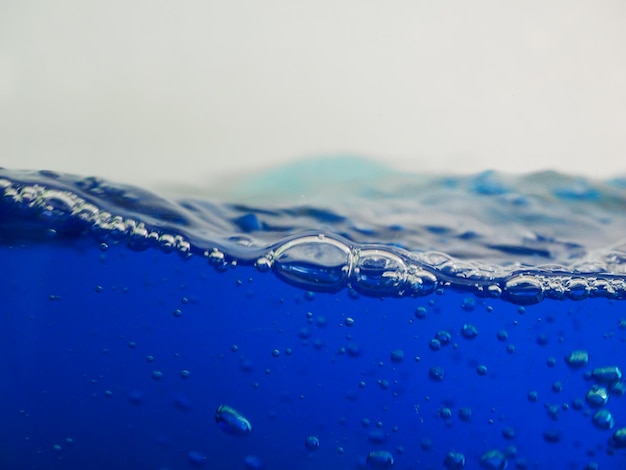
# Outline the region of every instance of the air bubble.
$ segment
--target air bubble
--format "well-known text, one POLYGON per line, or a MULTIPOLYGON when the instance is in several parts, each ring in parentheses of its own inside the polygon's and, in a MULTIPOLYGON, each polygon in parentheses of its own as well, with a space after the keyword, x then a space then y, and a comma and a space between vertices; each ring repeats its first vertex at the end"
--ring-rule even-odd
POLYGON ((601 386, 597 385, 593 385, 587 393, 586 396, 586 400, 589 405, 597 408, 602 406, 606 404, 609 398, 607 389, 601 386))
POLYGON ((327 237, 309 236, 289 241, 276 249, 273 262, 273 268, 278 277, 292 284, 307 290, 335 292, 346 286, 350 274, 351 256, 350 248, 339 241, 327 237))
POLYGON ((389 252, 374 249, 372 250, 364 250, 360 252, 355 264, 352 285, 354 289, 363 294, 378 296, 387 296, 402 295, 406 277, 406 266, 402 259, 396 255, 389 252))
POLYGON ((505 299, 519 305, 529 305, 537 303, 543 299, 544 293, 540 280, 529 275, 518 275, 507 280, 504 287, 503 296, 505 299))
POLYGON ((267 272, 271 269, 272 265, 272 260, 271 260, 269 255, 265 255, 265 256, 260 257, 255 261, 254 265, 257 270, 262 273, 266 273, 267 272))
POLYGON ((620 368, 616 366, 609 366, 605 367, 597 368, 592 371, 592 376, 597 382, 605 384, 613 384, 619 382, 622 378, 623 374, 620 368))
POLYGON ((611 413, 607 409, 598 410, 594 415, 592 419, 593 423, 597 428, 602 429, 612 429, 614 425, 614 419, 611 413))
POLYGON ((503 453, 497 450, 492 449, 486 452, 481 456, 480 463, 481 467, 488 470, 503 470, 507 468, 508 464, 507 460, 503 453))
POLYGON ((308 436, 305 440, 305 446, 309 451, 313 451, 317 450, 320 446, 320 442, 318 437, 316 436, 308 436))
POLYGON ((465 465, 466 460, 464 455, 461 452, 449 451, 444 460, 444 467, 449 470, 455 470, 462 469, 465 465))
POLYGON ((568 366, 572 368, 579 368, 583 367, 588 364, 589 358, 588 353, 583 350, 576 350, 566 356, 565 360, 568 366))
POLYGON ((390 452, 382 450, 377 450, 369 453, 366 459, 366 463, 370 468, 381 469, 388 469, 392 467, 394 463, 393 455, 390 452))
POLYGON ((234 409, 226 405, 220 405, 217 410, 215 416, 215 420, 218 425, 224 432, 235 435, 242 436, 250 434, 252 430, 252 427, 249 421, 240 413, 234 409))
POLYGON ((610 442, 613 447, 619 449, 626 448, 626 427, 615 430, 610 442))
POLYGON ((568 298, 575 300, 581 300, 586 298, 589 296, 590 288, 589 284, 585 279, 579 278, 574 278, 567 281, 565 285, 568 298))

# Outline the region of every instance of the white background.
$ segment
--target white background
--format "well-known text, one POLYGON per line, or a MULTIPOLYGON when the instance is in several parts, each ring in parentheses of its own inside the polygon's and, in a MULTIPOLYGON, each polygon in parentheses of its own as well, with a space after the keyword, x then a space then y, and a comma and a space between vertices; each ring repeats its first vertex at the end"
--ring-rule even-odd
POLYGON ((488 169, 521 172, 549 169, 603 178, 626 173, 626 1, 542 0, 519 1, 227 0, 155 0, 59 1, 6 0, 0 2, 0 165, 8 168, 51 169, 152 186, 162 183, 203 183, 297 159, 327 155, 358 155, 377 159, 408 171, 473 172, 488 169))

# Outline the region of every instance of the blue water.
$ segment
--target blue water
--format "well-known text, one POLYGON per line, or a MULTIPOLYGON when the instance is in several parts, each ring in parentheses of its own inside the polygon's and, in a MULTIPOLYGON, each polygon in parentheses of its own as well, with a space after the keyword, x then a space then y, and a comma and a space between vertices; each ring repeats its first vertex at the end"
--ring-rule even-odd
POLYGON ((218 197, 212 194, 166 198, 140 189, 91 178, 43 172, 0 171, 0 247, 3 324, 0 330, 0 469, 360 469, 375 468, 422 469, 615 469, 626 468, 626 385, 620 375, 626 365, 626 244, 626 184, 620 179, 599 182, 553 173, 512 177, 491 172, 467 177, 405 175, 365 164, 355 178, 346 177, 346 167, 289 167, 235 184, 218 197), (322 188, 314 192, 316 176, 322 188))

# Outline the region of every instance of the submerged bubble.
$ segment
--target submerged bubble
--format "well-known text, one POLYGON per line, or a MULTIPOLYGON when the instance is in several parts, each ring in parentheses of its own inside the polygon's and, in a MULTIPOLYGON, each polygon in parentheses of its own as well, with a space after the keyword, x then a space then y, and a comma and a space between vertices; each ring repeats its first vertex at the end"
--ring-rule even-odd
POLYGON ((226 433, 242 436, 250 434, 252 429, 250 422, 240 413, 234 409, 226 405, 220 405, 217 410, 215 416, 215 420, 219 427, 226 433))
POLYGON ((617 366, 609 366, 605 367, 597 368, 592 371, 592 376, 597 382, 605 384, 611 384, 619 382, 622 378, 623 375, 621 369, 617 366))
POLYGON ((609 411, 605 409, 601 409, 595 413, 592 419, 594 425, 600 429, 612 429, 614 425, 614 419, 612 415, 609 411))
POLYGON ((613 434, 610 442, 613 447, 619 449, 626 448, 626 427, 622 427, 624 428, 617 429, 613 434))
POLYGON ((586 400, 589 405, 593 407, 600 407, 606 404, 608 400, 609 396, 606 388, 598 385, 593 385, 587 393, 586 396, 586 400))
POLYGON ((309 451, 313 451, 317 450, 320 446, 320 442, 318 437, 316 436, 308 436, 305 440, 305 446, 309 451))
POLYGON ((387 469, 393 467, 394 461, 392 454, 390 452, 381 450, 371 451, 368 455, 366 459, 366 463, 370 468, 381 469, 387 469))
POLYGON ((402 362, 404 358, 404 352, 400 349, 396 349, 391 352, 390 357, 391 361, 396 364, 398 364, 402 362))
POLYGON ((492 449, 486 452, 481 456, 480 463, 481 467, 488 470, 502 470, 506 469, 508 465, 508 461, 503 453, 497 450, 492 449))
POLYGON ((579 368, 583 367, 587 364, 589 360, 589 356, 587 351, 581 350, 576 350, 571 353, 565 358, 567 365, 573 368, 579 368))
POLYGON ((462 453, 454 451, 449 451, 444 460, 444 467, 449 470, 457 470, 463 468, 465 465, 465 457, 462 453))

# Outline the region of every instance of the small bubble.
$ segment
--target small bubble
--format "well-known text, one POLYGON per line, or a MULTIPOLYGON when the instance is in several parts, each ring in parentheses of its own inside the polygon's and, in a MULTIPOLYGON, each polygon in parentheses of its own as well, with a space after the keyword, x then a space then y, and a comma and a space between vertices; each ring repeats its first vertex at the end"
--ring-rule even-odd
POLYGON ((375 451, 371 451, 366 458, 366 462, 369 467, 381 469, 385 469, 393 467, 394 461, 393 456, 388 451, 378 450, 375 451))
POLYGON ((622 372, 620 368, 616 366, 609 366, 607 367, 603 367, 597 368, 592 371, 592 378, 598 382, 604 384, 612 384, 617 382, 622 379, 622 372))
POLYGON ((575 350, 565 357, 565 360, 568 366, 572 368, 579 368, 583 367, 588 364, 589 358, 587 351, 581 350, 575 350))
POLYGON ((173 315, 178 318, 178 317, 182 316, 182 311, 180 309, 176 309, 173 311, 173 315))
POLYGON ((617 429, 613 434, 610 442, 613 448, 619 449, 626 448, 626 427, 621 428, 617 429))
POLYGON ((458 413, 459 419, 460 419, 465 422, 469 422, 471 420, 472 412, 471 408, 467 407, 462 407, 464 408, 460 408, 458 413))
POLYGON ((419 319, 424 319, 427 315, 427 311, 425 307, 418 307, 415 311, 415 317, 419 319))
POLYGON ((191 374, 189 370, 184 369, 182 370, 181 370, 179 374, 181 378, 186 379, 191 375, 189 374, 191 374))
POLYGON ((607 389, 601 386, 597 385, 593 385, 587 393, 586 396, 586 400, 589 405, 593 407, 600 407, 606 404, 609 398, 607 389))
POLYGON ((514 428, 508 426, 503 429, 502 434, 503 437, 508 440, 511 440, 515 438, 515 432, 514 428))
POLYGON ((272 354, 272 357, 276 358, 280 356, 280 351, 278 349, 274 349, 271 354, 272 354))
POLYGON ((271 268, 272 264, 271 260, 264 256, 257 259, 254 265, 259 272, 263 273, 268 272, 271 268))
POLYGON ((429 344, 429 346, 431 350, 436 351, 441 349, 441 342, 437 339, 432 339, 429 344))
POLYGON ((562 434, 560 430, 556 429, 550 429, 552 430, 547 430, 543 432, 543 437, 546 442, 551 443, 556 443, 560 442, 562 434))
POLYGON ((614 425, 614 420, 612 415, 609 411, 605 409, 601 409, 595 413, 592 419, 593 423, 597 428, 602 429, 612 429, 614 425))
POLYGON ((309 451, 313 451, 317 450, 320 446, 320 442, 318 437, 316 436, 308 436, 305 440, 305 446, 309 451))
POLYGON ((390 357, 391 361, 396 364, 398 364, 402 362, 404 358, 404 352, 400 349, 396 349, 391 352, 390 357))
POLYGON ((481 376, 485 376, 486 375, 488 371, 486 366, 484 365, 479 365, 477 368, 477 374, 481 376))
POLYGON ((444 378, 445 372, 444 374, 444 370, 442 367, 434 366, 436 367, 432 367, 429 371, 429 376, 432 380, 437 381, 442 381, 444 378))
POLYGON ((455 470, 462 469, 465 465, 466 460, 464 454, 459 452, 451 451, 446 454, 444 461, 444 467, 449 470, 455 470))
POLYGON ((351 317, 347 317, 344 321, 345 326, 350 327, 352 327, 354 324, 354 319, 351 317))
POLYGON ((470 324, 464 324, 462 328, 462 332, 461 330, 462 336, 466 339, 471 339, 475 338, 478 334, 478 330, 477 329, 474 325, 470 324))
POLYGON ((163 378, 163 374, 162 372, 158 370, 154 370, 152 373, 152 378, 157 381, 161 380, 163 378))
POLYGON ((445 346, 451 343, 451 335, 448 331, 442 330, 437 333, 435 337, 441 344, 443 346, 445 346))
POLYGON ((486 452, 481 456, 480 462, 480 466, 488 470, 504 470, 507 466, 507 460, 503 453, 497 450, 493 449, 486 452))
POLYGON ((463 300, 462 307, 462 309, 469 312, 474 310, 476 305, 476 300, 472 297, 468 297, 463 300))
POLYGON ((433 443, 431 439, 427 438, 423 438, 420 442, 420 446, 424 451, 428 451, 432 450, 433 446, 433 443))

